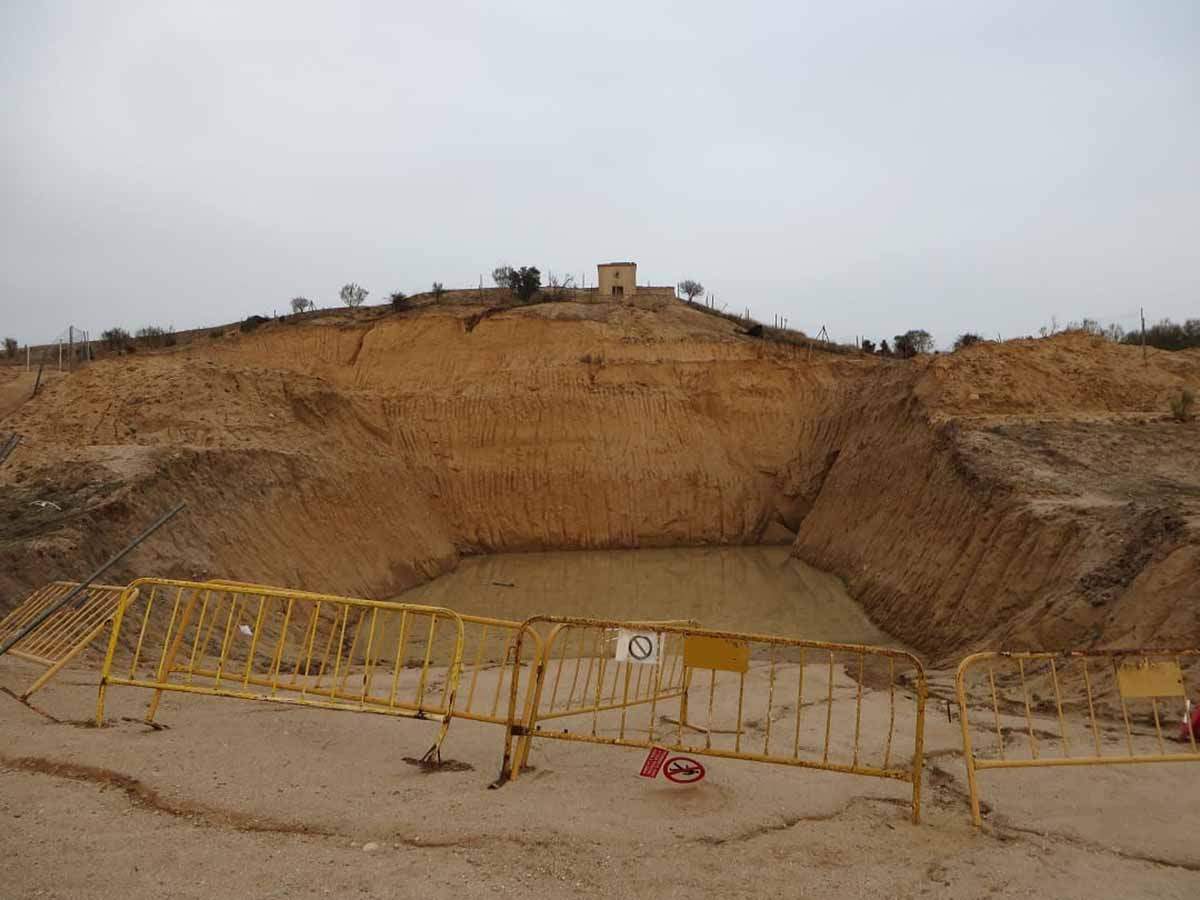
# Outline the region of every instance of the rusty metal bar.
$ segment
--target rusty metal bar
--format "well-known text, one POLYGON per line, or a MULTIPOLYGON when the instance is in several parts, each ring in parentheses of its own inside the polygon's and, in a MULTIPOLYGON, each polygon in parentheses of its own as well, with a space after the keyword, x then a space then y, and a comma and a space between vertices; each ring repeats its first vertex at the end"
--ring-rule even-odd
POLYGON ((87 590, 92 583, 132 551, 186 507, 187 503, 181 502, 160 516, 124 547, 95 570, 58 602, 44 610, 20 631, 0 644, 0 656, 2 656, 50 617, 60 608, 70 603, 87 590))
POLYGON ((1033 730, 1029 693, 1024 668, 1024 658, 1018 658, 1019 669, 1030 748, 1032 758, 1037 760, 1038 756, 1037 742, 1033 730))
POLYGON ((1101 742, 1098 729, 1093 699, 1093 694, 1088 666, 1088 658, 1080 658, 1080 662, 1083 674, 1088 706, 1090 726, 1093 734, 1097 758, 1102 755, 1101 742))
POLYGON ((803 709, 803 694, 805 670, 805 648, 800 646, 799 653, 798 684, 796 706, 796 718, 793 753, 793 757, 799 757, 799 751, 801 728, 801 721, 803 709))
POLYGON ((1061 739, 1063 743, 1063 754, 1066 758, 1070 756, 1070 748, 1069 739, 1066 730, 1066 725, 1063 713, 1060 688, 1057 676, 1057 670, 1054 659, 1050 658, 1051 675, 1053 684, 1057 714, 1059 722, 1061 739))
POLYGON ((889 668, 889 725, 882 768, 887 769, 890 762, 895 726, 895 661, 892 657, 888 659, 889 668))
POLYGON ((828 762, 830 743, 832 717, 834 685, 834 653, 831 649, 828 654, 828 687, 825 734, 822 761, 823 765, 828 762))
POLYGON ((859 667, 856 698, 855 730, 852 765, 857 766, 859 755, 861 728, 862 698, 863 692, 863 683, 865 676, 865 654, 859 653, 859 667))
POLYGON ((766 717, 765 715, 764 755, 770 755, 769 750, 772 721, 772 713, 776 672, 776 645, 772 644, 770 648, 769 667, 769 681, 766 717))

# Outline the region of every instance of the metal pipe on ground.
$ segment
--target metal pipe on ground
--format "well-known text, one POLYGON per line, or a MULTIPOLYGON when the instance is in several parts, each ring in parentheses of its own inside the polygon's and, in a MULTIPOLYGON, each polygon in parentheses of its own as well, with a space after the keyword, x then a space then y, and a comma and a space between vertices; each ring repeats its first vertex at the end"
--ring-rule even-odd
POLYGON ((3 445, 0 445, 0 466, 6 461, 8 457, 21 441, 21 435, 15 432, 6 439, 3 445))
POLYGON ((44 610, 19 632, 0 645, 0 656, 2 656, 60 609, 77 598, 81 594, 98 578, 186 507, 186 502, 180 502, 175 507, 163 514, 121 550, 102 565, 60 600, 44 610))

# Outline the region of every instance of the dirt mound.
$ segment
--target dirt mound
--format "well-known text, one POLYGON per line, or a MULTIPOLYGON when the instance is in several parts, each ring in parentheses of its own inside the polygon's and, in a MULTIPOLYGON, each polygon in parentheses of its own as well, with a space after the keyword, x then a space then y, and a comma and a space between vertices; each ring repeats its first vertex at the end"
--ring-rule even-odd
POLYGON ((1049 340, 1022 339, 1001 344, 981 343, 956 353, 927 360, 913 392, 932 412, 942 416, 1027 415, 1039 418, 1088 414, 1136 413, 1166 414, 1168 395, 1182 385, 1200 386, 1200 350, 1170 352, 1140 348, 1115 344, 1102 338, 1081 333, 1066 333, 1049 340))
POLYGON ((795 547, 806 561, 842 574, 871 614, 894 634, 936 655, 983 643, 1051 648, 1096 643, 1194 645, 1200 638, 1200 571, 1200 426, 1174 422, 1166 415, 1168 395, 1184 384, 1200 385, 1200 354, 1150 351, 1144 364, 1141 351, 1078 335, 984 346, 885 372, 868 382, 841 416, 846 423, 831 448, 817 446, 797 478, 813 494, 813 472, 825 469, 795 547))
POLYGON ((58 380, 2 421, 25 441, 0 474, 0 586, 9 602, 30 584, 81 573, 177 497, 191 501, 190 513, 128 561, 125 572, 234 577, 381 597, 455 566, 459 553, 794 541, 796 555, 842 576, 876 619, 903 640, 937 654, 981 641, 1054 642, 1138 639, 1200 640, 1195 603, 1200 567, 1197 540, 1200 428, 1166 420, 1166 396, 1185 381, 1200 387, 1200 353, 1148 353, 1081 336, 977 346, 955 355, 900 362, 818 352, 746 337, 736 324, 661 298, 626 304, 561 302, 508 309, 466 302, 391 312, 302 317, 161 352, 105 361, 58 380), (61 509, 30 506, 49 498, 61 509))

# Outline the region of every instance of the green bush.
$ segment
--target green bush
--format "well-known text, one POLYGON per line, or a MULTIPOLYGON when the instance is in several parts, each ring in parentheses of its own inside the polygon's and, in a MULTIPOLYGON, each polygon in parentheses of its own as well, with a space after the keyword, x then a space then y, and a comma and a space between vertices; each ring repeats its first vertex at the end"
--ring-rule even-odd
POLYGON ((143 346, 154 347, 163 346, 167 333, 165 329, 157 326, 146 326, 138 330, 136 336, 143 346))
POLYGON ((132 339, 128 331, 120 327, 114 327, 101 332, 101 338, 109 350, 114 351, 120 351, 131 345, 132 339))
MULTIPOLYGON (((1200 319, 1190 319, 1181 324, 1168 319, 1164 319, 1145 330, 1145 343, 1152 347, 1172 351, 1200 347, 1200 319)), ((1140 345, 1144 339, 1141 330, 1136 330, 1125 333, 1121 340, 1123 344, 1140 345)))
POLYGON ((922 329, 915 329, 894 337, 894 353, 901 358, 910 358, 919 354, 932 352, 934 348, 933 339, 929 333, 922 329))
POLYGON ((251 315, 240 324, 239 329, 244 333, 252 332, 258 328, 263 323, 269 321, 266 317, 255 315, 251 315))

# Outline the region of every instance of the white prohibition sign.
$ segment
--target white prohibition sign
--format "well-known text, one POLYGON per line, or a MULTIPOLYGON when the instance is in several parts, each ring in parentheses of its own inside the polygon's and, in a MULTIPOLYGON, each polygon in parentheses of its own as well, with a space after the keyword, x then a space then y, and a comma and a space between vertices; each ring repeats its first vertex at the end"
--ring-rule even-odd
POLYGON ((626 629, 618 629, 615 658, 617 662, 635 663, 647 665, 654 665, 658 664, 661 642, 661 634, 655 632, 626 629))

